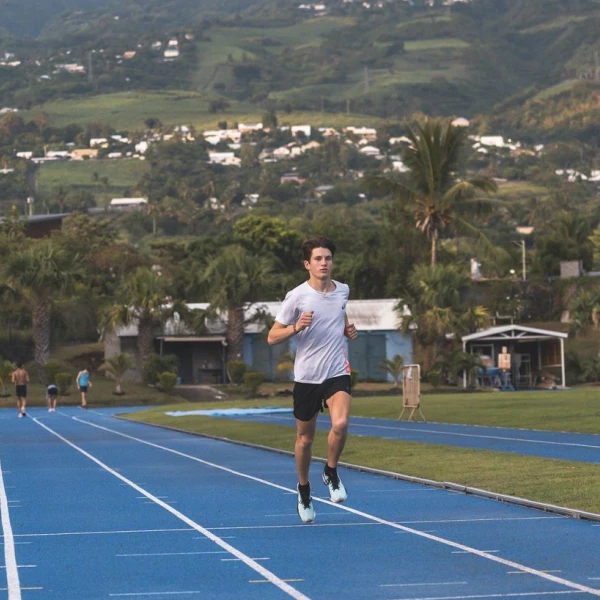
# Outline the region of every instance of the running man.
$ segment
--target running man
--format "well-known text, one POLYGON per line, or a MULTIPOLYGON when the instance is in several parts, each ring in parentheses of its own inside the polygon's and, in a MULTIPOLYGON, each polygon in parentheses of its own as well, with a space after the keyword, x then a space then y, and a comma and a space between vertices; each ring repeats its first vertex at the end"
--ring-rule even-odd
POLYGON ((58 396, 58 388, 55 384, 51 384, 47 386, 47 396, 48 412, 54 412, 56 409, 57 400, 58 396))
POLYGON ((17 399, 18 417, 21 418, 27 416, 26 413, 27 385, 29 382, 29 377, 28 373, 24 368, 23 363, 18 363, 16 368, 12 374, 12 382, 15 386, 15 392, 17 399))
POLYGON ((87 367, 78 373, 76 380, 76 384, 80 390, 81 396, 81 408, 87 408, 87 396, 88 388, 93 387, 89 379, 89 371, 87 367))
POLYGON ((331 502, 343 502, 348 496, 337 472, 337 466, 346 442, 351 401, 351 368, 347 358, 346 338, 355 339, 358 333, 354 325, 349 323, 346 311, 350 288, 345 284, 332 280, 333 257, 336 250, 335 244, 326 237, 314 237, 304 241, 301 247, 305 266, 309 275, 308 280, 287 294, 268 335, 268 343, 272 345, 284 342, 295 336, 296 354, 294 365, 294 414, 296 421, 295 457, 298 476, 297 510, 301 520, 306 523, 313 522, 316 516, 312 501, 309 472, 318 413, 326 408, 330 411, 331 427, 328 437, 327 463, 322 474, 323 482, 328 486, 331 502))

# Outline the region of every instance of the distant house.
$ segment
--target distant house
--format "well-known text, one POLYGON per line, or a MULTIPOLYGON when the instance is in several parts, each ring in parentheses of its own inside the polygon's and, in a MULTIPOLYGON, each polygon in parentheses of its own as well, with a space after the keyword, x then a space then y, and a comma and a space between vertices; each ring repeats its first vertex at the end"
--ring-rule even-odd
POLYGON ((209 164, 219 164, 227 166, 241 166, 241 159, 236 157, 235 156, 234 152, 209 152, 209 164))
POLYGON ((139 197, 134 197, 132 198, 114 198, 110 200, 109 208, 113 209, 124 210, 134 210, 147 205, 149 201, 145 198, 139 197))
POLYGON ((238 131, 242 133, 248 133, 256 131, 259 131, 263 129, 263 124, 261 123, 239 123, 238 126, 238 131))
POLYGON ((98 149, 93 149, 89 148, 87 149, 75 149, 71 151, 71 159, 74 160, 95 159, 98 155, 98 149))
POLYGON ((163 54, 163 55, 166 60, 173 60, 179 57, 180 53, 178 48, 174 47, 170 47, 166 49, 165 50, 163 54))
POLYGON ((306 181, 306 178, 301 177, 298 173, 286 173, 280 177, 280 184, 293 183, 300 185, 306 181))

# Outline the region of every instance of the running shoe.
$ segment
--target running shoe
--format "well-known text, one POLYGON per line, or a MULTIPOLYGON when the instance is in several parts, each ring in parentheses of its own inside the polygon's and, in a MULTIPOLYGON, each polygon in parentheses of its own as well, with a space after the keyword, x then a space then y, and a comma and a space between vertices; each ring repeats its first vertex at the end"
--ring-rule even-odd
POLYGON ((322 476, 324 484, 328 486, 331 501, 335 503, 341 503, 347 499, 347 492, 336 471, 334 471, 331 475, 327 475, 324 469, 322 476))
POLYGON ((313 506, 312 499, 309 493, 307 496, 302 496, 299 490, 298 491, 297 508, 298 514, 303 523, 309 523, 314 521, 316 516, 315 510, 313 506))
POLYGON ((18 414, 18 418, 22 418, 23 416, 23 415, 20 411, 18 414))

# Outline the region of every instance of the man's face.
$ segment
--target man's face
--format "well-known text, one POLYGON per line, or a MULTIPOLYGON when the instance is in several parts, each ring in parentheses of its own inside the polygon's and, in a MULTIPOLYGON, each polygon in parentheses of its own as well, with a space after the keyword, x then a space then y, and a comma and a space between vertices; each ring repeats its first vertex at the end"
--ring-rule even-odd
POLYGON ((304 261, 304 265, 312 277, 319 279, 326 279, 330 277, 333 265, 333 258, 330 250, 326 248, 314 248, 312 251, 311 257, 309 261, 304 261))

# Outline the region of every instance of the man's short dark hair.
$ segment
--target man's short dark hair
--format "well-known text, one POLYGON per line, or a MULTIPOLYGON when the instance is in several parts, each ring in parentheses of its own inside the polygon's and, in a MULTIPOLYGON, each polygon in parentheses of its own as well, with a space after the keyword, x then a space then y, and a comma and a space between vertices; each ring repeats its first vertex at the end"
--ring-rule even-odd
POLYGON ((312 251, 316 248, 325 248, 329 249, 333 257, 336 251, 336 247, 333 241, 326 237, 322 236, 316 236, 307 239, 302 243, 301 248, 304 261, 309 261, 312 255, 312 251))

